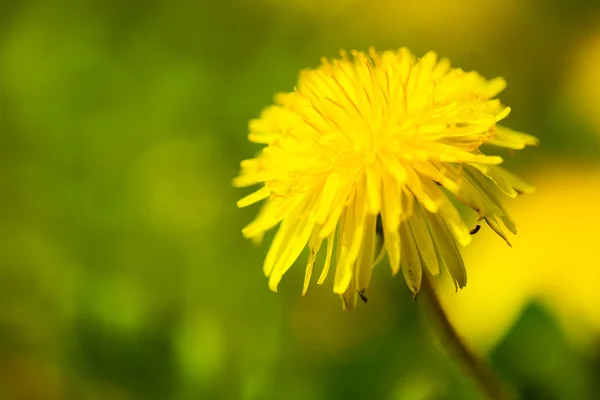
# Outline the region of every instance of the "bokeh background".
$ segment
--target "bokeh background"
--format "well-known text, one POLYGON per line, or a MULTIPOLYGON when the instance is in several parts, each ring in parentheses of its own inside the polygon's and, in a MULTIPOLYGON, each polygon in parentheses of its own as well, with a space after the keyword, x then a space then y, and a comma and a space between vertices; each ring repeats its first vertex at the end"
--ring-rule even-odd
POLYGON ((277 295, 269 291, 260 266, 267 249, 243 240, 240 231, 258 209, 237 209, 234 202, 249 192, 230 187, 241 159, 252 157, 259 148, 246 141, 248 119, 256 117, 278 91, 291 91, 300 69, 317 65, 321 56, 335 57, 340 49, 392 49, 408 45, 417 55, 433 49, 464 69, 476 69, 489 78, 502 74, 510 84, 500 98, 514 109, 505 124, 540 137, 541 147, 506 155, 506 163, 536 186, 537 192, 508 205, 520 229, 511 249, 484 227, 465 254, 469 276, 468 288, 457 293, 442 277, 438 289, 463 338, 527 399, 596 399, 600 390, 600 207, 600 3, 592 0, 475 0, 398 2, 378 0, 146 1, 5 0, 0 3, 0 399, 480 399, 482 394, 445 351, 419 301, 414 302, 402 279, 392 278, 386 265, 377 266, 368 303, 351 312, 342 312, 339 298, 331 293, 331 280, 301 298, 303 268, 293 268, 284 278, 277 295))

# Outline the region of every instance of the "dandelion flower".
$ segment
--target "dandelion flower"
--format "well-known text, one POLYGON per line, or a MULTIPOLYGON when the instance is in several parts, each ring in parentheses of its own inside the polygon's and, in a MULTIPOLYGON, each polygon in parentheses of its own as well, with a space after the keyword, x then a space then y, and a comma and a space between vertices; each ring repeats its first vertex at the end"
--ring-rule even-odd
POLYGON ((307 293, 318 252, 323 248, 326 255, 318 283, 322 285, 333 263, 335 268, 333 291, 341 296, 344 308, 353 309, 359 297, 365 300, 373 268, 386 254, 393 274, 401 270, 408 286, 415 295, 419 292, 424 270, 435 276, 445 267, 458 290, 467 284, 467 276, 459 248, 470 244, 472 227, 468 226, 454 204, 458 201, 473 209, 494 231, 508 242, 504 229, 517 233, 502 205, 502 199, 533 190, 528 184, 499 166, 502 157, 484 155, 480 149, 483 144, 517 150, 537 143, 537 138, 497 125, 511 110, 494 97, 507 85, 502 78, 487 80, 477 73, 450 67, 449 61, 430 52, 418 59, 406 48, 397 51, 341 52, 341 59, 324 60, 318 68, 301 71, 295 91, 276 95, 275 103, 249 124, 249 141, 266 145, 257 157, 242 161, 240 175, 232 182, 239 187, 261 184, 261 188, 237 202, 240 208, 265 200, 257 218, 242 230, 243 236, 260 241, 264 232, 279 225, 264 262, 264 272, 269 278, 269 288, 275 292, 282 277, 307 246, 309 253, 302 295, 307 293))

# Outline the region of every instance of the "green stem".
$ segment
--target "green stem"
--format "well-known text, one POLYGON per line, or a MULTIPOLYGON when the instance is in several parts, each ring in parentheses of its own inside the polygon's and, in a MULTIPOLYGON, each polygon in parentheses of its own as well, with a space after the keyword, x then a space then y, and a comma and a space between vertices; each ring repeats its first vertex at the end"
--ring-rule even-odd
POLYGON ((496 375, 484 364, 480 358, 471 351, 460 337, 448 318, 431 283, 430 278, 427 273, 424 273, 421 288, 421 292, 427 300, 431 313, 437 321, 442 333, 442 340, 447 344, 450 349, 460 360, 466 370, 478 383, 489 399, 500 400, 508 400, 514 397, 496 375))

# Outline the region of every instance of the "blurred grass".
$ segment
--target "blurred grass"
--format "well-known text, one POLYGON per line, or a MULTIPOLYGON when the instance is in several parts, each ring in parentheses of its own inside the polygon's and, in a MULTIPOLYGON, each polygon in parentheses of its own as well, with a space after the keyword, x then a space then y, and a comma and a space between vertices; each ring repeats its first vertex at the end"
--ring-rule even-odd
MULTIPOLYGON (((320 56, 335 56, 339 48, 391 48, 407 45, 419 54, 432 48, 465 69, 476 69, 489 77, 503 74, 510 84, 501 98, 514 109, 508 125, 541 137, 543 147, 511 157, 506 162, 527 176, 559 160, 574 164, 599 163, 600 133, 568 93, 574 50, 584 46, 600 27, 596 2, 512 1, 485 4, 462 0, 449 8, 438 1, 391 7, 383 1, 339 1, 327 8, 320 2, 249 1, 199 2, 7 1, 0 4, 0 358, 0 399, 175 399, 200 398, 285 399, 376 398, 403 399, 480 398, 477 390, 446 355, 400 279, 391 279, 384 265, 376 272, 369 304, 352 313, 343 313, 328 284, 313 289, 307 298, 300 298, 302 270, 292 269, 276 295, 269 292, 260 268, 266 247, 255 248, 241 237, 240 229, 252 219, 256 209, 236 210, 235 201, 246 193, 230 186, 241 159, 251 157, 259 148, 246 142, 247 121, 272 101, 273 93, 292 89, 299 69, 317 64, 320 56)), ((581 376, 598 377, 599 348, 584 352, 571 345, 549 310, 524 313, 511 332, 491 353, 491 361, 530 398, 593 398, 600 388, 592 378, 581 382, 581 376), (550 354, 535 347, 543 336, 543 349, 555 349, 553 365, 542 358, 550 354)), ((571 96, 585 96, 585 86, 571 96)))

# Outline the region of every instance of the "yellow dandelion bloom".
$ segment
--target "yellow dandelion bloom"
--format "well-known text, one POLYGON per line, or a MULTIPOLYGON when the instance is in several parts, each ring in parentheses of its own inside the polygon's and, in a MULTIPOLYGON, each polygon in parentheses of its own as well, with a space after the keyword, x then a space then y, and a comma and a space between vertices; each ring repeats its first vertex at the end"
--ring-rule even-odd
POLYGON ((373 267, 386 253, 394 275, 401 270, 410 290, 416 295, 419 291, 424 268, 434 276, 443 268, 447 269, 457 288, 465 287, 467 278, 459 247, 469 245, 471 229, 453 204, 454 198, 476 211, 479 218, 505 239, 504 227, 515 234, 515 227, 500 203, 504 198, 531 191, 531 187, 498 165, 503 158, 481 154, 480 147, 485 144, 518 150, 538 142, 534 137, 497 125, 511 110, 494 97, 506 87, 503 78, 487 80, 478 74, 451 67, 449 61, 431 52, 418 59, 406 48, 396 51, 341 53, 341 58, 330 61, 324 59, 319 67, 302 71, 294 92, 276 95, 276 104, 265 109, 259 118, 250 122, 249 141, 266 145, 256 158, 242 161, 240 176, 234 179, 234 185, 240 187, 261 184, 260 189, 240 200, 237 206, 242 207, 265 200, 257 218, 242 230, 244 237, 260 240, 264 232, 280 224, 264 262, 264 272, 269 278, 269 287, 275 292, 283 275, 307 246, 309 250, 303 294, 307 292, 318 252, 324 246, 326 254, 323 268, 317 283, 323 284, 331 265, 335 264, 333 291, 342 297, 344 308, 352 309, 360 296, 365 302, 373 267))

